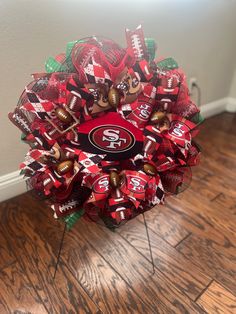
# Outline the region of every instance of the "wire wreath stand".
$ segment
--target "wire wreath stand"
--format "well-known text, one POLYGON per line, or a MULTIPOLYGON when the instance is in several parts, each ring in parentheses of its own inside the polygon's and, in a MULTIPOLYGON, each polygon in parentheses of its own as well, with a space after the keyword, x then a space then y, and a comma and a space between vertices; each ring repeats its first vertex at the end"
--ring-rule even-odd
MULTIPOLYGON (((63 230, 62 235, 59 246, 56 262, 53 275, 52 277, 54 283, 58 269, 59 263, 60 263, 61 255, 63 247, 67 226, 65 221, 63 230)), ((148 244, 150 257, 152 266, 152 275, 156 274, 155 273, 155 268, 154 261, 153 257, 151 244, 150 237, 148 229, 147 221, 146 220, 145 215, 146 214, 142 213, 144 224, 145 227, 148 244)))

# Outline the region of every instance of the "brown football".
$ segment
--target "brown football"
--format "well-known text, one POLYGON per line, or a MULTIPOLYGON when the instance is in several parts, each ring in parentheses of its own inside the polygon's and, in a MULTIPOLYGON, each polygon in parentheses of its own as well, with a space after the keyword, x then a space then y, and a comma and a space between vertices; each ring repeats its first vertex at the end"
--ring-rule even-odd
POLYGON ((57 108, 55 112, 55 113, 59 120, 60 120, 64 123, 70 124, 69 123, 72 121, 72 117, 68 111, 67 111, 62 108, 57 108))
POLYGON ((108 93, 108 100, 109 104, 113 107, 117 107, 119 105, 120 99, 120 95, 117 89, 113 88, 111 88, 108 93))
POLYGON ((119 174, 115 171, 111 171, 110 174, 110 182, 111 186, 115 188, 118 187, 118 186, 120 182, 120 178, 119 174))
POLYGON ((162 132, 168 130, 170 127, 170 122, 168 118, 164 118, 166 119, 162 120, 158 127, 159 127, 160 131, 162 132))
POLYGON ((143 169, 146 174, 153 176, 157 175, 157 171, 155 167, 152 165, 148 163, 146 163, 143 165, 143 169))
POLYGON ((163 112, 159 111, 156 112, 155 111, 152 115, 150 119, 152 123, 156 124, 163 120, 166 116, 167 115, 163 112))
POLYGON ((67 160, 65 161, 64 161, 58 164, 57 167, 57 171, 59 175, 63 175, 72 170, 73 166, 73 162, 71 160, 67 160))

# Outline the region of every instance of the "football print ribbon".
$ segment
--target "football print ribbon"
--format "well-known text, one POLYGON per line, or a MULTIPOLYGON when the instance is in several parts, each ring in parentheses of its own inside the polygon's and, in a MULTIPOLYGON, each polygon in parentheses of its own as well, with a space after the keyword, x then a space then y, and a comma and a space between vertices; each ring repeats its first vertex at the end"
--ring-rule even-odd
POLYGON ((188 91, 185 74, 181 71, 173 58, 155 60, 156 45, 153 39, 144 37, 142 27, 138 26, 136 30, 126 30, 127 49, 123 48, 110 39, 95 36, 67 43, 66 52, 54 57, 49 57, 45 65, 46 73, 34 73, 32 82, 26 86, 14 111, 8 117, 22 132, 21 140, 30 145, 30 149, 20 167, 23 174, 28 177, 31 185, 40 195, 45 195, 51 202, 54 217, 62 219, 70 226, 83 215, 95 221, 102 221, 108 228, 113 228, 158 204, 162 204, 166 195, 179 193, 191 183, 191 167, 199 163, 200 147, 193 141, 198 132, 198 126, 202 121, 199 110, 191 100, 188 91))

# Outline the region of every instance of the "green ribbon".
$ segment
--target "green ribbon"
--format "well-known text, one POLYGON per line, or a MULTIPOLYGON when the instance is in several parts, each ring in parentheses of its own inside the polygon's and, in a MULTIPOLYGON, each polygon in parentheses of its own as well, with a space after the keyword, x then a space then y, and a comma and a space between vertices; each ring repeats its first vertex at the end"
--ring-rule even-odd
POLYGON ((73 48, 75 44, 79 42, 79 40, 75 40, 77 41, 72 41, 67 43, 66 50, 66 58, 71 57, 71 53, 73 48))
POLYGON ((167 58, 163 60, 162 60, 159 62, 157 64, 158 67, 164 70, 167 69, 165 70, 170 70, 178 68, 178 65, 176 61, 171 57, 170 57, 168 58, 167 58))
POLYGON ((152 38, 145 38, 145 45, 146 45, 149 58, 149 61, 153 61, 155 59, 156 51, 156 44, 154 39, 152 38))
POLYGON ((45 63, 45 68, 47 73, 60 72, 75 72, 71 57, 71 53, 75 44, 84 42, 86 41, 82 39, 80 40, 72 41, 67 43, 66 50, 66 59, 64 63, 62 64, 55 59, 56 58, 50 57, 48 58, 45 63))
POLYGON ((70 214, 67 216, 63 218, 63 219, 66 224, 67 230, 70 230, 78 220, 82 217, 84 213, 84 209, 83 208, 81 209, 80 210, 70 214))
POLYGON ((25 142, 26 140, 26 134, 25 133, 21 133, 21 141, 25 142))
POLYGON ((60 63, 52 57, 50 57, 46 60, 45 64, 45 68, 47 73, 59 72, 60 68, 61 68, 62 64, 60 63))
POLYGON ((196 113, 190 120, 194 123, 198 125, 202 123, 203 123, 204 119, 200 113, 196 113))

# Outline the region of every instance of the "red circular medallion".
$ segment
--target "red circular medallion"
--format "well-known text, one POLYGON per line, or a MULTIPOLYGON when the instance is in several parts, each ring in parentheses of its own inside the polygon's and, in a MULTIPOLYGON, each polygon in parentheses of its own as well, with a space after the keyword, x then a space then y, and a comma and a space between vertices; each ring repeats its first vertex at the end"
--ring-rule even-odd
POLYGON ((135 142, 135 138, 133 134, 129 131, 126 129, 122 127, 109 124, 106 125, 98 126, 91 130, 88 137, 91 144, 97 148, 109 153, 119 153, 124 152, 128 150, 134 146, 135 142))

